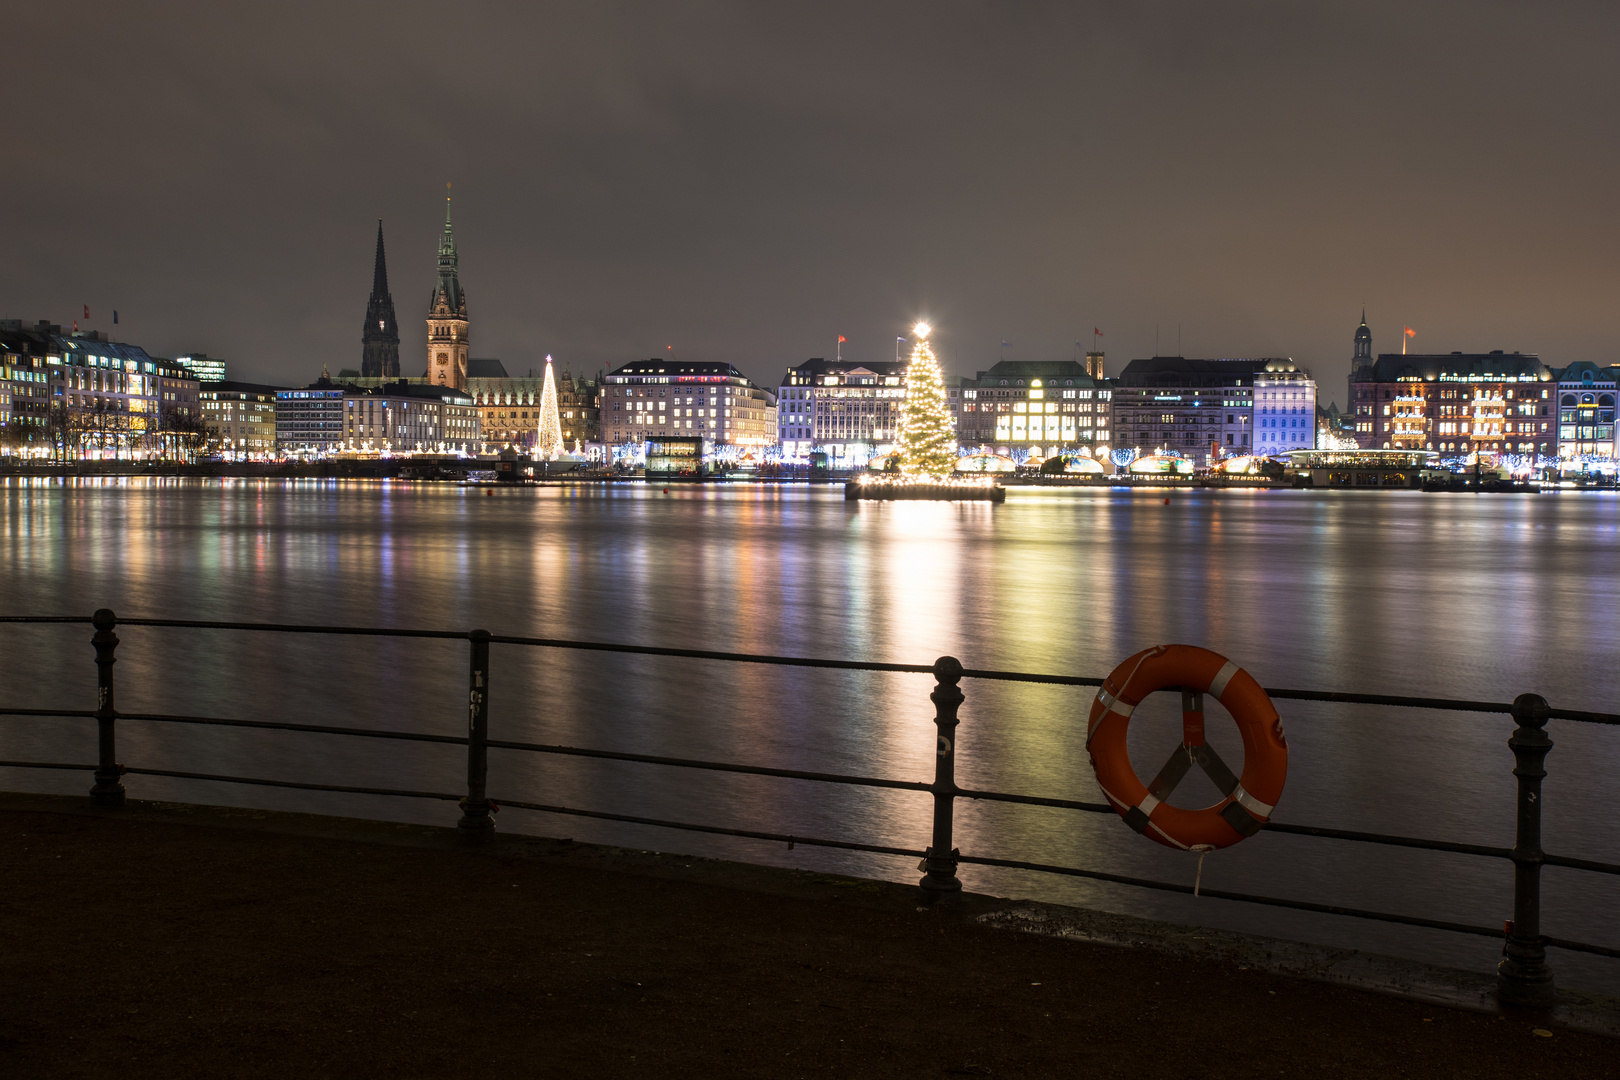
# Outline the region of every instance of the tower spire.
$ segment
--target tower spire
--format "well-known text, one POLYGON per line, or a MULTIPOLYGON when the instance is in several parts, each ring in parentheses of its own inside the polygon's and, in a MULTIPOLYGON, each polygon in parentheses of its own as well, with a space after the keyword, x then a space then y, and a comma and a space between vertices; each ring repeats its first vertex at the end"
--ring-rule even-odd
POLYGON ((398 346, 399 341, 397 320, 393 303, 388 288, 382 222, 379 218, 375 259, 373 288, 368 302, 362 336, 363 353, 361 367, 362 377, 399 378, 398 346))
POLYGON ((431 298, 427 321, 429 361, 427 376, 431 383, 463 390, 467 389, 468 347, 467 303, 458 279, 458 258, 451 225, 449 186, 447 182, 445 225, 438 256, 438 281, 431 298))
POLYGON ((372 297, 382 297, 388 295, 388 288, 386 268, 384 239, 381 218, 379 218, 374 269, 374 281, 372 293, 372 297))

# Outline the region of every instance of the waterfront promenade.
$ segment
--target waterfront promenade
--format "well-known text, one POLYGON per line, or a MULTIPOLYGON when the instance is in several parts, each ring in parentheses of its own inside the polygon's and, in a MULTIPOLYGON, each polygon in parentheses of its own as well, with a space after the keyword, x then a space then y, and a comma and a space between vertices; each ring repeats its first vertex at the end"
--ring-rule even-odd
POLYGON ((251 811, 136 803, 109 813, 70 799, 0 795, 0 865, 5 940, 0 951, 0 1065, 9 1075, 90 1077, 283 1076, 659 1076, 1372 1077, 1594 1077, 1611 1075, 1616 1043, 1526 1015, 1475 1014, 1282 977, 1216 957, 1176 956, 988 929, 971 918, 985 903, 970 897, 962 912, 918 908, 914 888, 511 836, 486 853, 456 850, 448 830, 251 811))

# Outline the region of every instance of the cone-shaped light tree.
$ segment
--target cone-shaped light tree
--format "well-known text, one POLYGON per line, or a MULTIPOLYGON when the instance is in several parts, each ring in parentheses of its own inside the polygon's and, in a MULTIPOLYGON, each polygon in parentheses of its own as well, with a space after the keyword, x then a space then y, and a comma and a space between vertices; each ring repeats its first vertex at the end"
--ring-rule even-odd
POLYGON ((907 394, 896 449, 900 471, 909 476, 944 478, 952 473, 956 459, 955 424, 947 407, 943 376, 928 341, 930 326, 919 322, 914 329, 916 340, 906 375, 907 394))
POLYGON ((546 459, 561 457, 565 451, 558 407, 558 396, 555 383, 551 356, 547 354, 541 401, 536 451, 546 459))

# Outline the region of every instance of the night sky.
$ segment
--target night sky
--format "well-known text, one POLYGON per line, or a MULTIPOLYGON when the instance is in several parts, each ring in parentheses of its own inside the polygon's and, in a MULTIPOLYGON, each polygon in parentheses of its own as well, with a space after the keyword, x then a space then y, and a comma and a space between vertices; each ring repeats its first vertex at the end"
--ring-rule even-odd
POLYGON ((846 359, 893 359, 895 335, 926 315, 947 368, 966 375, 998 359, 1064 359, 1099 326, 1111 371, 1154 350, 1197 356, 1289 355, 1312 369, 1341 406, 1353 331, 1365 302, 1376 351, 1398 351, 1401 326, 1417 329, 1416 350, 1536 350, 1550 363, 1615 362, 1620 7, 1613 4, 1409 3, 885 4, 326 4, 226 5, 33 4, 9 11, 0 116, 6 135, 0 317, 68 322, 90 305, 89 325, 166 355, 199 350, 228 359, 233 377, 298 384, 358 362, 377 218, 384 218, 404 371, 419 375, 446 181, 451 181, 474 356, 499 356, 518 375, 551 354, 578 373, 674 350, 678 358, 728 361, 773 387, 787 364, 831 354, 842 332, 846 359))

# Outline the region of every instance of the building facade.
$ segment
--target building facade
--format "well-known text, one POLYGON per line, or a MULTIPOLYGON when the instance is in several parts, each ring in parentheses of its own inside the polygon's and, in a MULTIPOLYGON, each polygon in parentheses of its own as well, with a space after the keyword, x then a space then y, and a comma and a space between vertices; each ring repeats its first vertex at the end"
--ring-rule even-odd
MULTIPOLYGON (((467 392, 479 410, 481 435, 486 450, 497 451, 507 448, 533 448, 538 430, 540 405, 544 379, 532 371, 526 376, 510 376, 503 362, 496 358, 470 358, 467 392)), ((571 453, 576 445, 602 442, 598 408, 599 384, 573 375, 566 368, 557 383, 562 435, 571 453)), ((403 380, 363 377, 352 369, 340 371, 336 382, 360 392, 396 384, 403 380)), ((403 379, 410 385, 431 385, 426 378, 403 379)))
MULTIPOLYGON (((879 446, 891 445, 896 439, 905 400, 905 362, 855 363, 814 358, 787 370, 777 395, 777 436, 786 457, 798 459, 814 451, 826 452, 836 459, 869 459, 879 446)), ((948 394, 959 395, 959 388, 948 387, 948 394)))
POLYGON ((1557 387, 1552 373, 1536 355, 1497 351, 1481 354, 1380 354, 1376 359, 1358 354, 1350 378, 1349 388, 1356 442, 1362 449, 1431 450, 1445 455, 1492 454, 1550 455, 1557 453, 1557 387))
POLYGON ((399 362, 399 331, 394 306, 388 286, 382 223, 379 218, 375 255, 373 287, 367 306, 362 335, 362 359, 360 371, 363 376, 390 379, 397 379, 400 375, 399 362))
POLYGON ((1608 469, 1620 456, 1615 420, 1616 388, 1620 378, 1620 367, 1599 368, 1589 362, 1577 362, 1557 372, 1557 456, 1563 460, 1608 469))
POLYGON ((217 382, 224 381, 226 377, 226 361, 210 357, 205 353, 193 353, 175 358, 175 363, 186 369, 197 382, 217 382))
POLYGON ((1133 359, 1114 381, 1113 408, 1116 447, 1148 455, 1157 452, 1175 452, 1203 466, 1217 458, 1255 453, 1253 438, 1255 377, 1265 371, 1267 359, 1194 359, 1176 356, 1133 359))
POLYGON ((276 456, 277 446, 276 411, 276 394, 285 388, 238 382, 225 381, 205 384, 199 389, 199 408, 206 435, 208 451, 232 460, 262 460, 276 456))
POLYGON ((438 256, 438 282, 432 295, 427 319, 428 341, 428 364, 426 376, 429 383, 464 391, 468 390, 469 360, 469 324, 466 299, 458 278, 458 257, 451 226, 450 201, 447 196, 445 225, 438 256))
POLYGON ((762 449, 777 441, 777 401, 774 393, 751 382, 728 363, 685 362, 656 358, 625 365, 605 375, 599 403, 603 442, 617 444, 642 442, 650 436, 701 435, 715 444, 762 449))
POLYGON ((1299 368, 1290 360, 1268 360, 1254 376, 1252 391, 1252 419, 1254 452, 1265 455, 1317 448, 1317 386, 1309 372, 1299 368))
POLYGON ((1087 373, 1102 370, 1102 354, 1088 354, 1085 365, 1077 361, 1003 361, 969 379, 960 380, 961 405, 957 417, 957 441, 963 451, 992 452, 1004 455, 1023 450, 1033 457, 1048 457, 1067 452, 1106 454, 1112 445, 1113 420, 1112 409, 1113 389, 1107 381, 1087 373))
POLYGON ((476 454, 482 446, 478 408, 469 394, 447 387, 416 384, 401 380, 388 386, 347 392, 342 399, 343 431, 342 449, 347 453, 363 455, 446 454, 476 454))
POLYGON ((73 459, 187 459, 201 444, 201 425, 197 410, 197 381, 174 361, 153 357, 137 345, 110 341, 103 332, 64 332, 60 326, 42 321, 26 328, 19 320, 0 323, 0 368, 7 389, 5 451, 34 456, 48 455, 73 459))
MULTIPOLYGON (((500 359, 474 358, 470 361, 469 392, 479 407, 485 444, 494 450, 506 447, 534 447, 538 432, 544 377, 531 372, 525 377, 510 377, 500 359)), ((566 367, 556 384, 562 437, 568 451, 572 452, 577 444, 602 442, 597 401, 599 385, 583 378, 576 379, 566 367)))
POLYGON ((285 455, 304 457, 325 456, 342 449, 345 438, 344 389, 323 375, 322 379, 303 388, 276 391, 276 438, 278 451, 285 455))
POLYGON ((25 330, 19 320, 0 321, 0 424, 0 456, 43 457, 53 453, 55 444, 51 428, 51 399, 48 361, 50 334, 61 330, 45 322, 25 330))

